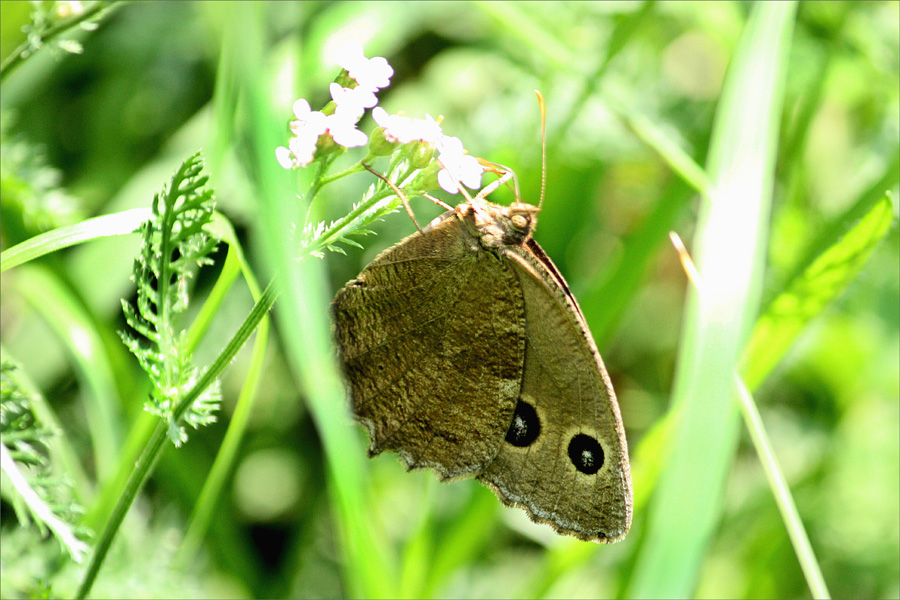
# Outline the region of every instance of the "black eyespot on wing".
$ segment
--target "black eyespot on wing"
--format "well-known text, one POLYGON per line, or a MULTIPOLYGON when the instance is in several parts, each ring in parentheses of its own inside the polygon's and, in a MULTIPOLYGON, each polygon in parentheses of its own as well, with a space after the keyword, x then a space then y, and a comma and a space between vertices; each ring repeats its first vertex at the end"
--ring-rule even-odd
POLYGON ((603 466, 604 458, 604 452, 602 447, 596 439, 584 434, 577 434, 571 439, 568 449, 568 454, 570 459, 577 470, 583 473, 590 475, 594 474, 603 466))
POLYGON ((525 401, 518 400, 512 422, 505 438, 508 443, 518 447, 526 447, 533 443, 537 438, 540 433, 540 422, 537 414, 533 406, 525 401))

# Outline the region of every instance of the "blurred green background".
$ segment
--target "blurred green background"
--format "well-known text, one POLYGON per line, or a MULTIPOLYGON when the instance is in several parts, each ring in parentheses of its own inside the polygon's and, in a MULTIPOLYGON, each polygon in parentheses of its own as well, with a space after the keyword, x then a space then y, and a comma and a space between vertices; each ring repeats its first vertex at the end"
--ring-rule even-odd
MULTIPOLYGON (((658 3, 281 2, 246 5, 183 2, 123 4, 103 16, 96 31, 77 31, 81 55, 45 47, 4 79, 2 91, 2 249, 48 229, 133 207, 145 207, 178 164, 202 147, 220 210, 231 220, 258 274, 267 272, 262 241, 267 237, 246 149, 260 121, 242 119, 227 53, 253 47, 263 56, 257 76, 283 127, 260 135, 286 141, 291 102, 301 95, 321 107, 338 69, 328 57, 339 39, 358 38, 370 56, 385 56, 395 69, 392 85, 380 94, 380 106, 416 117, 443 115, 444 132, 461 138, 471 153, 514 168, 525 200, 535 202, 541 186, 539 113, 532 89, 541 89, 548 106, 547 194, 535 237, 561 270, 580 302, 616 388, 630 445, 639 507, 654 490, 639 487, 659 449, 644 441, 669 408, 687 283, 667 233, 675 229, 690 244, 698 209, 697 193, 634 131, 629 115, 639 115, 703 165, 723 80, 752 5, 732 2, 658 3)), ((348 564, 339 505, 327 457, 305 391, 318 385, 308 371, 299 374, 286 356, 297 335, 276 316, 262 383, 242 450, 197 560, 186 571, 170 572, 168 567, 222 440, 250 354, 244 349, 223 378, 224 407, 217 424, 196 432, 182 449, 168 448, 126 523, 93 592, 100 597, 332 597, 360 593, 348 579, 364 564, 348 564)), ((857 279, 809 325, 755 397, 832 594, 835 598, 900 596, 900 257, 895 206, 895 222, 857 279)), ((898 188, 900 2, 806 2, 799 4, 789 59, 765 268, 763 306, 818 253, 828 232, 849 227, 868 199, 898 188)), ((429 472, 408 473, 394 456, 364 461, 361 522, 372 525, 397 572, 384 572, 389 594, 448 597, 597 597, 626 595, 636 558, 647 539, 641 510, 626 541, 604 548, 560 537, 501 504, 474 480, 439 485, 429 472)), ((92 482, 109 477, 93 459, 101 443, 120 448, 141 411, 143 376, 114 333, 125 326, 119 301, 135 293, 129 276, 139 240, 133 236, 97 241, 40 259, 41 277, 14 269, 2 279, 2 341, 54 407, 92 482), (93 436, 90 406, 101 376, 74 362, 47 314, 74 303, 110 365, 112 440, 93 436)), ((806 597, 810 594, 754 450, 744 432, 725 487, 723 513, 695 582, 697 597, 806 597)), ((41 580, 61 595, 73 594, 81 569, 62 560, 58 547, 22 529, 4 501, 2 529, 3 597, 37 593, 41 580)), ((330 295, 377 254, 414 230, 402 212, 378 222, 362 248, 325 256, 330 295)), ((245 287, 237 285, 216 317, 196 360, 210 361, 253 306, 245 287)), ((358 174, 327 187, 311 209, 321 220, 337 219, 361 198, 372 177, 358 174)), ((24 40, 31 2, 2 2, 0 53, 4 59, 24 40)), ((367 442, 342 403, 329 408, 356 443, 346 447, 348 465, 356 465, 367 442)), ((194 294, 202 298, 214 282, 218 266, 201 271, 194 294)), ((420 224, 439 213, 429 201, 413 201, 420 224)), ((500 190, 492 200, 507 203, 512 195, 500 190)), ((285 204, 303 190, 285 192, 285 204)), ((310 365, 331 357, 307 357, 310 365)))

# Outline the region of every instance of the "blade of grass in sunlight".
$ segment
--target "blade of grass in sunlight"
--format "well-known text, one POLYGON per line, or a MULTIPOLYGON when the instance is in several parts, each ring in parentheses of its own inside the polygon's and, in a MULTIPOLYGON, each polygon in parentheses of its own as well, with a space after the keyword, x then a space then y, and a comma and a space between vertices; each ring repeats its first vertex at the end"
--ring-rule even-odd
POLYGON ((625 594, 640 597, 691 597, 709 542, 719 520, 724 485, 736 446, 739 420, 732 399, 732 376, 744 340, 757 311, 767 220, 773 187, 775 152, 786 68, 796 7, 795 3, 762 3, 753 5, 741 39, 732 58, 715 121, 709 157, 710 195, 703 204, 694 243, 695 255, 705 285, 702 295, 692 293, 688 304, 671 408, 679 411, 664 467, 649 510, 647 526, 625 594))
MULTIPOLYGON (((385 537, 376 532, 377 524, 366 501, 366 456, 355 425, 348 419, 344 385, 338 370, 332 345, 329 314, 330 296, 323 262, 310 257, 296 258, 297 249, 288 224, 297 222, 306 212, 296 201, 298 189, 286 184, 290 178, 274 161, 274 148, 282 142, 283 120, 270 113, 267 92, 269 81, 258 66, 265 62, 262 58, 264 5, 238 5, 231 14, 232 44, 224 50, 242 90, 254 129, 250 131, 249 166, 259 190, 260 214, 263 230, 257 232, 269 262, 285 275, 284 293, 276 308, 288 359, 294 369, 322 440, 328 465, 327 479, 342 552, 342 565, 349 596, 391 597, 396 595, 397 569, 385 537)), ((300 179, 306 182, 305 190, 311 180, 310 172, 300 171, 300 179)))
POLYGON ((150 208, 137 208, 118 213, 94 218, 71 225, 52 230, 33 237, 4 251, 0 257, 0 273, 19 265, 64 248, 100 238, 134 233, 150 215, 150 208))
MULTIPOLYGON (((816 598, 828 598, 829 594, 809 539, 785 478, 779 465, 753 398, 745 383, 735 373, 735 381, 739 407, 776 502, 810 589, 816 598)), ((694 264, 678 236, 672 232, 672 239, 681 257, 682 263, 690 281, 700 290, 704 287, 694 264)))

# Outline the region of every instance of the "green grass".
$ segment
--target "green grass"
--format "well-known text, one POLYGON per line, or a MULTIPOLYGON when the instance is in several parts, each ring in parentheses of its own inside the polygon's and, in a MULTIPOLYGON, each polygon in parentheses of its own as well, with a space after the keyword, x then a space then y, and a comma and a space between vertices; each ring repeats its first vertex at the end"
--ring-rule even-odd
MULTIPOLYGON (((900 454, 898 447, 900 257, 896 197, 900 167, 898 3, 417 3, 212 3, 95 5, 100 28, 84 33, 73 18, 42 14, 46 48, 23 46, 21 5, 3 3, 2 187, 3 355, 17 360, 40 422, 61 433, 47 441, 51 465, 68 480, 94 534, 91 566, 73 564, 58 543, 19 523, 7 504, 17 501, 3 479, 3 594, 116 596, 589 597, 896 597, 900 591, 900 454), (444 131, 461 138, 471 153, 515 168, 525 199, 536 199, 540 184, 539 116, 532 89, 540 89, 548 104, 548 186, 536 238, 564 273, 579 300, 617 389, 629 440, 635 491, 634 529, 619 545, 599 546, 557 536, 500 503, 474 480, 440 485, 430 473, 409 473, 391 456, 366 459, 367 436, 351 419, 333 348, 329 310, 332 294, 380 251, 414 230, 403 211, 371 221, 380 197, 352 211, 374 179, 367 173, 352 174, 310 191, 316 169, 285 173, 274 160, 274 146, 286 144, 291 101, 300 96, 321 107, 338 68, 324 57, 344 34, 362 38, 368 55, 387 56, 396 73, 380 102, 389 112, 442 115, 444 131), (135 294, 129 273, 139 245, 135 232, 162 183, 200 147, 217 201, 212 227, 228 248, 197 274, 185 317, 194 362, 221 378, 224 400, 217 423, 194 431, 180 449, 165 442, 165 425, 142 409, 151 386, 115 332, 125 326, 119 301, 135 294), (360 227, 376 233, 319 260, 295 238, 305 222, 337 222, 329 241, 360 227), (679 231, 698 266, 699 280, 689 283, 667 238, 679 231), (285 456, 262 481, 246 468, 263 456, 285 456), (74 36, 85 50, 79 55, 53 45, 74 36)), ((428 202, 412 200, 420 224, 438 213, 428 202)), ((332 174, 362 158, 361 148, 335 160, 332 174)))

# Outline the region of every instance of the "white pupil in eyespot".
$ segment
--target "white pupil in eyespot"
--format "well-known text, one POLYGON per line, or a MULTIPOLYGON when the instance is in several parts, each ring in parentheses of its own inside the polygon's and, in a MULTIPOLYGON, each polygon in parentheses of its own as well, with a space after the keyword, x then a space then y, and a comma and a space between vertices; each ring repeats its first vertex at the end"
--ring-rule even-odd
POLYGON ((518 437, 524 437, 527 432, 527 425, 524 419, 520 416, 516 415, 514 420, 514 424, 515 432, 518 437))
POLYGON ((593 453, 588 450, 583 450, 582 453, 582 465, 585 467, 589 467, 593 466, 593 453))

